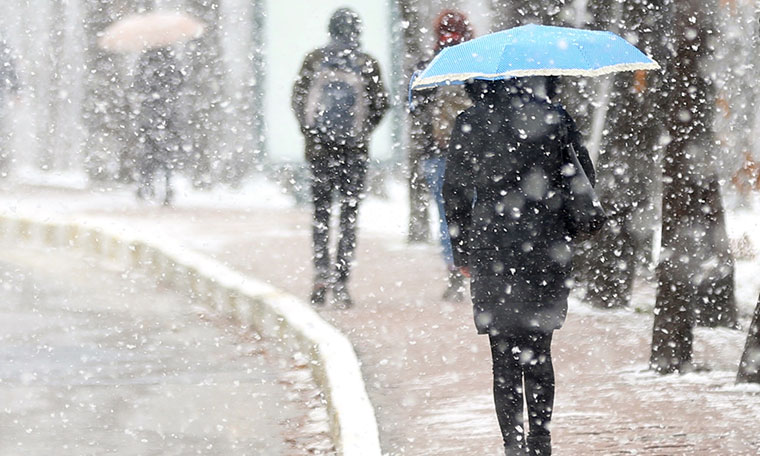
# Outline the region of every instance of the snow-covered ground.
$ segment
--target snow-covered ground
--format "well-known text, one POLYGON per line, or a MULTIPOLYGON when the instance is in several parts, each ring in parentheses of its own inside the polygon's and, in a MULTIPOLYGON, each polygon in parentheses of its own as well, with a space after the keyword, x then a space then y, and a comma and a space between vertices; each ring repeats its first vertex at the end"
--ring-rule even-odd
MULTIPOLYGON (((323 316, 351 335, 363 362, 371 398, 380 405, 378 416, 385 445, 390 445, 391 454, 448 455, 474 448, 495 448, 495 423, 482 350, 474 348, 483 344, 466 324, 472 320, 468 306, 435 306, 440 278, 429 270, 438 263, 437 246, 430 244, 410 249, 406 244, 407 198, 404 182, 392 181, 387 184, 387 198, 368 196, 360 212, 360 243, 382 251, 361 250, 356 286, 366 297, 360 308, 347 315, 324 312, 323 316), (389 289, 387 283, 399 283, 390 267, 408 271, 402 287, 389 289), (408 371, 410 378, 394 378, 386 388, 381 379, 408 371), (445 341, 456 340, 455 348, 437 339, 440 328, 446 328, 445 341), (391 409, 395 403, 412 416, 411 422, 391 409), (380 258, 411 264, 369 265, 380 258), (423 430, 429 435, 410 442, 408 433, 417 434, 423 430), (466 428, 467 439, 446 440, 446 436, 461 435, 466 428), (430 445, 439 436, 440 444, 430 445)), ((559 382, 556 420, 559 454, 577 454, 587 441, 595 450, 587 454, 611 454, 623 447, 664 449, 670 440, 687 454, 747 454, 709 451, 699 452, 699 445, 710 440, 710 428, 699 410, 708 410, 739 424, 760 419, 760 386, 733 384, 747 329, 748 317, 754 308, 760 286, 757 254, 760 243, 760 230, 754 212, 759 202, 757 197, 747 198, 741 205, 731 196, 727 198, 729 234, 737 250, 736 293, 744 330, 698 328, 695 332, 695 361, 710 367, 710 371, 663 378, 646 370, 655 286, 639 280, 632 308, 608 312, 589 307, 579 299, 573 299, 567 325, 554 339, 559 382), (657 411, 658 407, 683 407, 682 423, 663 425, 668 416, 657 411), (629 444, 604 433, 588 434, 592 428, 611 429, 629 444)), ((152 229, 156 234, 192 240, 188 246, 216 256, 232 266, 257 275, 297 295, 307 295, 309 272, 301 265, 308 265, 308 207, 295 207, 293 199, 267 178, 258 176, 237 189, 221 188, 202 193, 179 181, 176 208, 165 210, 135 200, 132 186, 88 191, 83 178, 58 176, 54 191, 24 191, 24 186, 34 190, 53 181, 36 173, 17 173, 13 182, 0 183, 0 199, 7 208, 23 213, 81 216, 112 224, 131 222, 130 229, 152 229), (249 262, 277 249, 240 244, 241 237, 261 237, 260 242, 292 247, 283 255, 298 255, 299 259, 275 258, 262 267, 249 262), (208 220, 192 220, 199 214, 219 215, 220 221, 231 226, 209 225, 208 220), (288 212, 278 223, 256 220, 288 212), (290 267, 287 277, 275 271, 290 267)), ((752 438, 744 436, 743 447, 756 444, 752 438)), ((740 424, 743 433, 752 432, 740 424)))
MULTIPOLYGON (((727 229, 736 261, 736 298, 741 314, 747 316, 753 311, 760 291, 760 193, 741 197, 729 191, 724 198, 727 212, 727 229)), ((143 207, 147 204, 134 198, 134 188, 130 185, 116 185, 91 188, 84 173, 44 173, 27 167, 15 171, 6 185, 23 184, 36 186, 89 191, 89 197, 80 201, 68 201, 66 205, 46 204, 53 202, 27 197, 19 200, 10 195, 1 196, 11 209, 51 211, 61 213, 68 213, 73 210, 94 207, 101 209, 113 208, 114 211, 143 207)), ((273 180, 264 175, 256 175, 237 188, 221 185, 207 191, 195 190, 188 181, 180 176, 175 179, 176 193, 176 208, 231 209, 248 210, 259 208, 292 208, 295 199, 273 180)), ((406 183, 398 179, 393 179, 385 184, 384 197, 368 195, 360 210, 359 226, 361 231, 386 235, 397 240, 400 248, 409 248, 405 241, 408 219, 408 197, 406 183)), ((437 245, 423 244, 416 248, 435 249, 437 245)), ((431 221, 431 233, 438 234, 435 222, 431 221)), ((651 308, 645 303, 640 303, 644 309, 651 308)))

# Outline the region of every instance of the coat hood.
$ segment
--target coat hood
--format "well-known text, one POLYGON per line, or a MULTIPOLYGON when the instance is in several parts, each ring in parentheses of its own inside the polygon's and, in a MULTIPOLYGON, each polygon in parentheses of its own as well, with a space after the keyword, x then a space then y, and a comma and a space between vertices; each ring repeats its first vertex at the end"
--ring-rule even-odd
POLYGON ((356 12, 348 8, 340 8, 332 16, 329 23, 328 30, 333 41, 354 48, 359 46, 359 40, 361 32, 361 20, 356 12))

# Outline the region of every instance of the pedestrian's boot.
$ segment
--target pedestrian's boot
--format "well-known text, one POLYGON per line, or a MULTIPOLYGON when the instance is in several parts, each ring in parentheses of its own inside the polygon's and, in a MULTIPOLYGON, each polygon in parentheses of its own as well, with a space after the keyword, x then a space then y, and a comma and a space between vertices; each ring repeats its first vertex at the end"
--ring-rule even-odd
POLYGON ((505 446, 505 456, 527 456, 527 448, 521 443, 513 443, 513 444, 505 446))
POLYGON ((327 283, 322 282, 318 282, 314 284, 311 294, 310 301, 312 306, 319 307, 324 306, 328 289, 327 283))
POLYGON ((455 302, 462 302, 464 299, 465 286, 464 285, 464 277, 456 268, 449 271, 447 287, 442 297, 444 301, 455 302))
POLYGON ((342 281, 338 281, 333 288, 333 296, 336 307, 342 309, 348 309, 353 307, 353 302, 348 292, 346 282, 342 281))
POLYGON ((528 454, 532 456, 551 456, 551 436, 548 434, 545 435, 529 435, 527 438, 527 442, 529 451, 528 454))
POLYGON ((409 229, 407 238, 407 242, 411 244, 418 243, 429 243, 431 236, 429 227, 427 223, 427 216, 425 212, 411 220, 410 218, 409 229))
POLYGON ((167 184, 163 202, 163 206, 169 207, 172 205, 174 193, 172 188, 171 187, 167 181, 167 184))

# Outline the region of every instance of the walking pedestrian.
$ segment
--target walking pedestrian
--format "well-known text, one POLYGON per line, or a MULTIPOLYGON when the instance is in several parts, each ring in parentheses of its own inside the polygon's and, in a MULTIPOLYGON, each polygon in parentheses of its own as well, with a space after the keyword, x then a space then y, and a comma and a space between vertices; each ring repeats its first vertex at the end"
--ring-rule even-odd
POLYGON ((311 173, 311 188, 314 207, 313 220, 313 257, 315 276, 311 297, 312 305, 324 305, 328 289, 332 289, 337 307, 347 308, 353 305, 347 286, 356 245, 356 224, 359 205, 362 198, 369 155, 368 151, 370 136, 388 108, 388 96, 383 84, 379 65, 375 59, 360 50, 361 20, 355 12, 346 7, 335 11, 329 22, 330 43, 326 46, 316 49, 306 56, 293 90, 292 106, 305 138, 305 157, 311 173), (336 192, 340 206, 340 228, 336 258, 331 262, 329 250, 329 231, 333 199, 336 192))
POLYGON ((139 61, 133 86, 139 97, 139 106, 137 114, 138 139, 141 150, 137 160, 138 197, 145 199, 155 197, 158 173, 163 173, 163 205, 171 205, 173 194, 171 183, 171 177, 179 157, 181 141, 178 118, 178 98, 183 79, 172 49, 166 47, 144 50, 139 61))
MULTIPOLYGON (((464 284, 463 277, 454 264, 448 228, 445 217, 442 192, 445 163, 444 152, 448 146, 452 131, 457 115, 472 105, 462 86, 451 85, 414 93, 410 111, 412 118, 412 135, 417 136, 412 143, 421 146, 410 150, 410 193, 411 201, 410 228, 413 224, 412 221, 420 211, 415 206, 419 204, 427 205, 426 196, 431 196, 436 204, 439 217, 439 237, 445 262, 448 272, 448 284, 443 296, 444 300, 460 301, 464 300, 464 284), (424 176, 425 183, 420 182, 420 176, 424 176), (415 200, 423 200, 416 204, 415 200)), ((434 56, 447 47, 459 44, 472 38, 474 33, 468 19, 463 13, 452 10, 443 10, 435 22, 436 40, 434 56)), ((418 69, 423 69, 429 64, 431 59, 425 59, 418 64, 418 69)), ((427 216, 422 222, 427 223, 427 216)))
POLYGON ((571 257, 571 236, 563 208, 573 190, 564 185, 563 172, 567 170, 567 152, 572 145, 590 181, 594 179, 593 167, 573 121, 562 106, 551 102, 555 78, 535 77, 492 81, 474 81, 464 85, 475 105, 457 117, 448 152, 443 193, 456 264, 470 278, 475 322, 478 332, 489 336, 492 354, 494 402, 507 455, 528 454, 545 456, 551 454, 550 424, 553 410, 555 381, 551 353, 552 332, 562 326, 566 317, 571 257), (523 413, 523 399, 527 402, 527 440, 523 413))

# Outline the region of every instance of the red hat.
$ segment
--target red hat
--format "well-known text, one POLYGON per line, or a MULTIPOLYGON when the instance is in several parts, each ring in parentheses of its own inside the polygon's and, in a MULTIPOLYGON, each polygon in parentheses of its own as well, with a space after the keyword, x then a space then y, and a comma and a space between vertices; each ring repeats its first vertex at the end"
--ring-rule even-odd
POLYGON ((436 45, 436 52, 446 47, 462 43, 473 38, 474 32, 467 17, 463 13, 453 10, 446 10, 441 12, 434 24, 437 42, 436 45))

